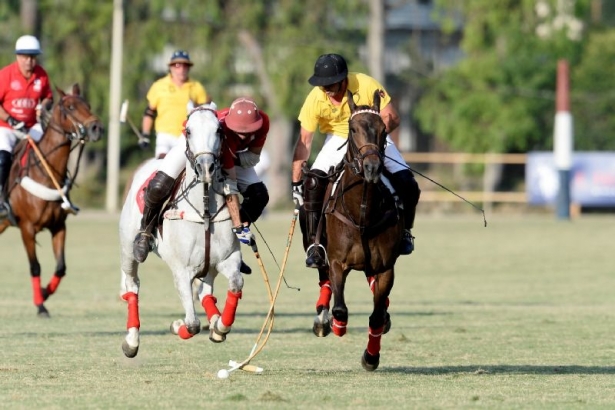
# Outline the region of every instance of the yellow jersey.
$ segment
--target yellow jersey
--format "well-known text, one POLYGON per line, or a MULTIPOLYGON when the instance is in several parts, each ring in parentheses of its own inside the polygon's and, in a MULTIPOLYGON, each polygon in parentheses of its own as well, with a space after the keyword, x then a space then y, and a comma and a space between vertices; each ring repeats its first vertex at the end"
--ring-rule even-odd
POLYGON ((154 126, 157 132, 167 133, 179 137, 182 132, 183 123, 186 118, 189 111, 194 107, 203 104, 207 101, 207 94, 205 88, 197 81, 189 80, 180 87, 176 86, 172 81, 169 73, 168 75, 160 79, 153 83, 146 96, 149 106, 157 111, 157 113, 154 126))
MULTIPOLYGON (((348 105, 347 94, 345 94, 340 105, 334 105, 323 90, 318 87, 314 87, 305 100, 298 117, 302 127, 308 131, 313 132, 318 128, 322 134, 333 134, 344 138, 348 138, 349 127, 350 109, 348 105)), ((381 96, 380 111, 390 103, 391 98, 380 83, 373 78, 365 74, 359 73, 349 73, 347 90, 352 92, 354 102, 358 105, 372 105, 375 90, 382 90, 381 96)))

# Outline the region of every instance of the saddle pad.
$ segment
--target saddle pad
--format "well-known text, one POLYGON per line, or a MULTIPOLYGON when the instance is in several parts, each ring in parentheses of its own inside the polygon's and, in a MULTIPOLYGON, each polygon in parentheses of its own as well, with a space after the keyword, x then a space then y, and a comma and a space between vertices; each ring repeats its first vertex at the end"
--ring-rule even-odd
POLYGON ((136 201, 140 212, 142 215, 144 210, 145 204, 145 190, 150 181, 152 180, 158 171, 156 170, 146 179, 139 189, 136 196, 136 201))

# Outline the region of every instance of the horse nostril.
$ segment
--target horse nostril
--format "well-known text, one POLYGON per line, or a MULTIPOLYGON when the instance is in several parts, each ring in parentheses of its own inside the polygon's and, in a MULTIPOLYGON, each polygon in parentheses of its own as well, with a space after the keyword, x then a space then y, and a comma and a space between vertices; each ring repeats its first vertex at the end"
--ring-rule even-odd
POLYGON ((209 167, 209 173, 212 174, 213 174, 213 173, 215 169, 215 164, 213 163, 211 163, 209 167))

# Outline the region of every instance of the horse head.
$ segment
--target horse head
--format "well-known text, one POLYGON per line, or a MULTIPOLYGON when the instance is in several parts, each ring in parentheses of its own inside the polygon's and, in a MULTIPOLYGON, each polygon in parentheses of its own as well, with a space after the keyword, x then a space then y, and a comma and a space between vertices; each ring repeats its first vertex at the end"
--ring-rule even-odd
POLYGON ((372 106, 366 105, 357 106, 354 102, 352 93, 348 90, 348 103, 351 111, 346 159, 354 173, 363 177, 366 182, 374 183, 379 181, 383 168, 383 158, 386 139, 386 127, 380 115, 380 90, 376 90, 374 93, 372 106))
POLYGON ((220 125, 216 115, 215 106, 209 105, 204 105, 196 108, 190 112, 184 126, 184 133, 186 141, 186 155, 192 167, 200 181, 204 183, 212 183, 215 174, 219 166, 219 158, 221 147, 221 142, 220 125))
POLYGON ((49 124, 49 128, 60 132, 70 140, 87 141, 97 142, 102 136, 104 132, 104 128, 99 118, 92 113, 89 105, 80 94, 80 88, 78 84, 74 84, 70 93, 65 93, 62 89, 56 88, 61 97, 59 101, 55 106, 51 114, 51 119, 49 124))

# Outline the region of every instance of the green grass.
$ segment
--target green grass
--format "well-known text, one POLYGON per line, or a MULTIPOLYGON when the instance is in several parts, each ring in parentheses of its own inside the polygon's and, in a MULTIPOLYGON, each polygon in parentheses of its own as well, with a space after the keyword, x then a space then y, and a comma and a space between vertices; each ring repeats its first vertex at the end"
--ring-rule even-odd
MULTIPOLYGON (((289 285, 301 288, 298 292, 282 284, 273 334, 263 352, 252 361, 266 370, 262 375, 234 372, 228 380, 218 380, 215 373, 231 359, 242 360, 248 356, 268 309, 268 298, 254 255, 244 246, 244 258, 254 271, 246 280, 236 323, 224 344, 212 344, 204 332, 185 342, 167 332, 170 323, 184 314, 164 263, 152 255, 141 270, 141 346, 137 358, 125 359, 121 350, 126 321, 126 305, 119 298, 119 262, 117 216, 87 213, 69 219, 67 254, 68 273, 58 292, 46 302, 52 319, 38 319, 32 302, 28 264, 17 228, 3 233, 0 252, 0 408, 93 409, 189 408, 270 409, 509 408, 615 408, 615 274, 613 250, 614 216, 585 216, 575 221, 558 221, 552 216, 492 216, 484 229, 480 215, 435 217, 419 215, 416 225, 416 253, 398 260, 396 282, 391 297, 392 330, 383 338, 380 368, 374 373, 364 372, 359 361, 367 342, 367 323, 371 308, 370 295, 363 273, 351 272, 347 286, 347 301, 350 313, 349 330, 344 337, 315 338, 311 331, 317 292, 317 272, 304 268, 298 225, 285 275, 289 285)), ((257 224, 280 264, 292 215, 284 213, 269 216, 257 224)), ((48 233, 37 236, 45 284, 54 270, 48 233)), ((257 235, 261 255, 274 286, 279 272, 264 241, 257 235)), ((223 301, 226 288, 225 278, 219 278, 215 294, 223 301)))

